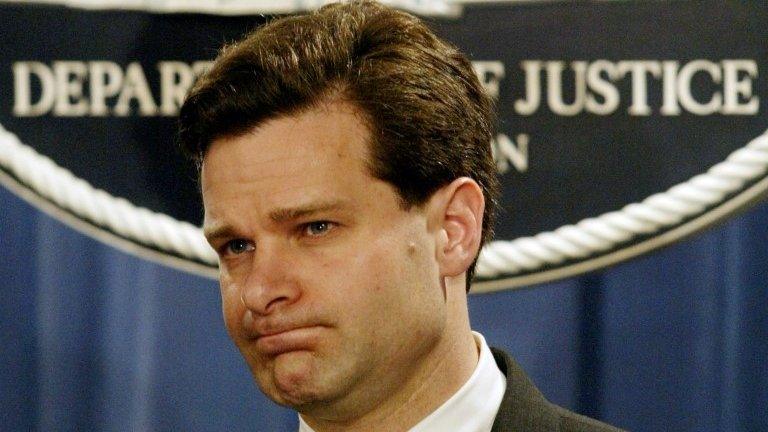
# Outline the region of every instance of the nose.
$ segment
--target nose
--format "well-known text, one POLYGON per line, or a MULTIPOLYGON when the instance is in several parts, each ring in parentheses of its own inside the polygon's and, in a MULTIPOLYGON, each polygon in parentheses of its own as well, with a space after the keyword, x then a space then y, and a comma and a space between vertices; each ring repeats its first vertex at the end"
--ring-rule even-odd
POLYGON ((267 249, 267 245, 261 245, 254 257, 251 268, 241 289, 241 300, 245 307, 254 314, 263 316, 271 314, 296 302, 301 297, 301 290, 300 285, 295 277, 296 273, 288 253, 283 253, 276 248, 267 249))

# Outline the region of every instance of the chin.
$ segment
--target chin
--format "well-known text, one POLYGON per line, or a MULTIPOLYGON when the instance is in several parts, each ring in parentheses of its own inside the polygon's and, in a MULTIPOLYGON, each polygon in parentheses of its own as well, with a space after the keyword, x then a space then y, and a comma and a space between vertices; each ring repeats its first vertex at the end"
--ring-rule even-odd
POLYGON ((262 391, 271 399, 278 404, 295 408, 322 401, 325 396, 321 390, 322 374, 318 373, 314 363, 314 356, 309 352, 283 354, 274 359, 270 369, 255 372, 254 375, 262 391))

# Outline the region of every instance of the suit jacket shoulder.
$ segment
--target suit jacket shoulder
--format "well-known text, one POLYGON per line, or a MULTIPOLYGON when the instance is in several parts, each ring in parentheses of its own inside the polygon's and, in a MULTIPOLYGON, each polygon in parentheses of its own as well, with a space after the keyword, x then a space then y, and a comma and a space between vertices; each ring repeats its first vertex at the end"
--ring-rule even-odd
POLYGON ((492 428, 491 432, 555 431, 566 432, 615 432, 621 430, 604 423, 569 411, 547 401, 526 375, 517 363, 504 351, 491 347, 497 365, 506 376, 507 386, 501 404, 492 428))

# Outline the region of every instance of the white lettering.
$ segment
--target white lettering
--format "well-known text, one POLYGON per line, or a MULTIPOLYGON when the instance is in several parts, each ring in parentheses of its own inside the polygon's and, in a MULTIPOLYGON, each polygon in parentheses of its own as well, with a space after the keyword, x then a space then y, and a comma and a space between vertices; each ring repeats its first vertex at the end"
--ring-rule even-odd
POLYGON ((127 116, 135 111, 142 116, 172 116, 178 114, 179 108, 196 77, 208 71, 212 65, 213 61, 198 61, 190 64, 177 61, 162 61, 156 64, 158 85, 159 92, 155 96, 142 66, 137 62, 133 62, 124 67, 112 61, 95 60, 86 62, 59 60, 48 65, 35 61, 14 62, 12 66, 14 86, 13 114, 18 117, 42 116, 49 113, 55 116, 85 116, 102 117, 110 115, 127 116), (162 103, 158 109, 156 99, 162 103))
POLYGON ((587 95, 585 107, 588 112, 600 115, 607 115, 616 111, 620 101, 620 96, 618 90, 611 82, 619 78, 619 72, 616 65, 606 60, 597 60, 588 66, 586 79, 588 88, 594 92, 587 95), (598 95, 604 99, 603 103, 598 102, 594 95, 598 95), (608 80, 601 78, 604 72, 608 80))
POLYGON ((525 99, 514 100, 515 113, 525 116, 534 114, 541 106, 542 92, 545 91, 549 110, 556 115, 573 116, 586 112, 598 115, 608 115, 614 113, 621 104, 621 96, 617 82, 623 79, 629 80, 630 90, 628 114, 635 116, 648 116, 655 112, 649 101, 658 99, 649 97, 650 80, 660 81, 661 89, 659 113, 665 116, 678 116, 684 111, 699 115, 710 115, 716 113, 724 115, 756 115, 759 111, 759 97, 753 94, 753 81, 758 75, 757 63, 753 60, 743 59, 728 59, 717 63, 702 59, 695 60, 682 64, 674 60, 657 61, 651 60, 628 60, 615 62, 603 59, 590 62, 580 61, 565 62, 558 61, 525 60, 520 62, 525 84, 525 99), (714 87, 706 101, 695 99, 694 92, 701 99, 700 90, 702 86, 706 89, 714 87), (573 88, 573 101, 566 104, 564 91, 573 88), (573 86, 562 84, 566 78, 572 70, 573 86), (706 74, 706 82, 696 78, 695 89, 692 82, 697 74, 706 74), (541 73, 546 75, 546 86, 542 82, 541 73))
POLYGON ((139 109, 139 113, 143 116, 151 116, 157 114, 157 106, 154 101, 147 81, 140 64, 136 61, 128 65, 126 71, 124 84, 114 108, 115 115, 120 116, 127 116, 130 111, 130 104, 132 100, 136 99, 139 109))
POLYGON ((177 114, 187 92, 192 85, 195 77, 193 70, 188 64, 176 61, 167 61, 158 64, 161 80, 161 100, 160 111, 162 115, 169 116, 173 116, 177 114))
POLYGON ((510 164, 520 173, 526 172, 528 168, 528 150, 530 138, 527 134, 518 134, 516 138, 517 144, 504 134, 498 134, 496 138, 492 140, 491 147, 494 160, 499 173, 504 173, 508 171, 510 164))
MULTIPOLYGON (((753 83, 759 73, 756 61, 748 59, 728 59, 717 62, 701 59, 683 63, 673 60, 625 60, 616 62, 601 59, 592 61, 560 61, 524 60, 520 62, 524 84, 523 97, 512 101, 513 112, 522 116, 531 116, 539 110, 545 96, 548 109, 558 116, 575 116, 585 112, 603 116, 615 113, 622 104, 619 81, 629 80, 628 114, 635 116, 649 116, 657 109, 662 116, 677 116, 687 112, 697 115, 755 115, 759 113, 759 96, 754 94, 753 83), (660 85, 661 97, 649 96, 649 89, 657 89, 649 79, 660 85), (652 107, 650 101, 661 102, 660 107, 652 107), (702 82, 709 93, 701 94, 702 82)), ((13 115, 20 117, 40 116, 50 113, 56 116, 129 116, 133 111, 142 116, 175 116, 196 77, 211 69, 212 61, 181 62, 172 60, 159 62, 155 65, 157 73, 148 77, 138 61, 123 66, 111 61, 71 61, 59 60, 48 65, 35 61, 19 61, 12 64, 14 92, 13 115)), ((485 91, 493 98, 499 99, 501 82, 507 75, 502 61, 475 61, 473 67, 485 91)))
POLYGON ((90 115, 95 116, 104 116, 108 115, 108 108, 106 102, 107 98, 117 95, 122 86, 123 80, 123 72, 121 67, 117 63, 106 61, 94 61, 89 63, 90 85, 90 96, 91 102, 90 111, 90 115))
POLYGON ((705 103, 700 103, 696 101, 691 92, 691 82, 693 75, 700 71, 708 73, 714 83, 721 83, 721 70, 716 64, 706 60, 696 60, 686 64, 679 70, 677 88, 679 101, 683 108, 692 113, 698 115, 709 115, 718 111, 722 103, 722 96, 719 92, 715 92, 709 102, 705 103))
POLYGON ((562 79, 562 75, 566 62, 556 61, 547 62, 548 88, 548 104, 553 113, 563 116, 574 116, 582 111, 585 103, 586 93, 586 75, 587 63, 583 61, 575 61, 571 63, 571 67, 574 72, 574 87, 575 91, 573 103, 569 105, 564 102, 562 79))
POLYGON ((40 116, 48 112, 53 105, 55 98, 55 81, 53 73, 45 64, 33 61, 27 62, 14 62, 12 67, 14 78, 14 98, 13 115, 20 117, 27 117, 40 116), (39 81, 40 87, 40 96, 38 101, 32 102, 32 76, 35 75, 39 81))
POLYGON ((660 111, 662 115, 671 116, 675 116, 680 114, 680 108, 678 104, 677 92, 676 88, 679 65, 678 61, 665 61, 662 63, 663 77, 662 87, 663 99, 663 103, 660 111))
POLYGON ((752 83, 751 79, 757 78, 758 72, 756 62, 752 60, 724 60, 722 63, 724 74, 723 92, 724 94, 724 103, 722 109, 722 113, 728 115, 753 115, 758 113, 759 105, 759 101, 757 96, 752 96, 752 83), (745 72, 746 74, 743 79, 739 79, 739 72, 745 72), (748 101, 742 105, 739 101, 740 96, 748 101))
POLYGON ((658 78, 661 72, 660 63, 651 61, 623 61, 618 63, 619 74, 624 75, 628 72, 631 72, 632 88, 632 103, 628 110, 629 115, 646 116, 651 114, 651 109, 647 102, 647 82, 646 75, 649 71, 654 78, 658 78))
POLYGON ((479 81, 489 96, 495 99, 497 99, 499 95, 499 86, 500 82, 505 76, 505 71, 504 64, 500 61, 474 61, 472 64, 479 81))
POLYGON ((540 75, 542 62, 537 60, 521 61, 521 66, 524 71, 524 75, 526 78, 526 95, 527 99, 522 99, 515 101, 514 106, 516 112, 521 115, 530 115, 537 111, 539 107, 541 98, 540 85, 540 75))
POLYGON ((83 98, 83 89, 88 71, 86 64, 84 62, 70 61, 57 61, 53 63, 53 68, 57 92, 53 112, 54 116, 82 116, 88 112, 88 101, 83 98))

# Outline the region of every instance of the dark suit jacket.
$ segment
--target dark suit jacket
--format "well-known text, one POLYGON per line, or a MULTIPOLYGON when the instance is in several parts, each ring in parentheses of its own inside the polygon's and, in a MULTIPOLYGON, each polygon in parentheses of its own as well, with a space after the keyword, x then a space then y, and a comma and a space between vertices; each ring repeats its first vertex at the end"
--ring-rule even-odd
POLYGON ((615 432, 621 430, 587 417, 566 410, 547 401, 512 358, 504 352, 491 347, 497 365, 506 376, 507 384, 505 392, 491 432, 518 432, 541 431, 580 432, 615 432))

